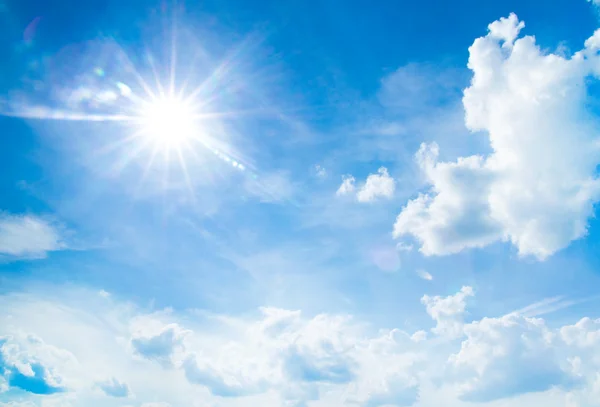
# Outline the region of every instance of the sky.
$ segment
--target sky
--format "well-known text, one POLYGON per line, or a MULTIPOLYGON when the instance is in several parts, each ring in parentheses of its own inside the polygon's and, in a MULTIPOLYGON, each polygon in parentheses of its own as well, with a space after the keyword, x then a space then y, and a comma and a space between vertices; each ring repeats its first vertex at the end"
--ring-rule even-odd
POLYGON ((595 0, 409 1, 324 0, 320 1, 162 0, 0 0, 0 407, 238 407, 249 405, 299 407, 600 407, 600 220, 600 2, 595 0))

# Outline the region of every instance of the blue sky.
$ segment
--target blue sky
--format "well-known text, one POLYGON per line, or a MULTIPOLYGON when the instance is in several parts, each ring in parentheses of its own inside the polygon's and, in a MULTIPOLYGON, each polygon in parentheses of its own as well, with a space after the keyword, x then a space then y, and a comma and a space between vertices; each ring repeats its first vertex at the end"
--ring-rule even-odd
POLYGON ((479 2, 373 2, 355 1, 287 2, 110 0, 50 2, 25 0, 0 2, 0 164, 0 406, 232 407, 258 404, 269 406, 546 406, 599 407, 600 277, 600 224, 596 218, 600 198, 599 5, 583 0, 479 2))

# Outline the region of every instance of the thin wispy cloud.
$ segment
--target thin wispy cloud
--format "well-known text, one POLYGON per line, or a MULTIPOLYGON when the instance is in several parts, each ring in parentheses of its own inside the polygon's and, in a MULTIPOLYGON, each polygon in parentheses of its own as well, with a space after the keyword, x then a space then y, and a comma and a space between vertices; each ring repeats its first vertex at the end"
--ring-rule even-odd
POLYGON ((529 317, 536 317, 545 315, 560 311, 581 304, 593 301, 600 300, 599 296, 581 298, 569 299, 562 296, 557 296, 544 299, 538 302, 529 305, 520 309, 513 311, 513 313, 529 317))
POLYGON ((43 258, 50 252, 66 249, 67 247, 61 235, 62 230, 54 224, 45 219, 30 215, 14 215, 3 213, 0 216, 0 255, 6 259, 29 258, 43 258))
POLYGON ((434 279, 432 275, 428 272, 426 270, 420 269, 416 272, 418 276, 424 280, 431 281, 434 279))

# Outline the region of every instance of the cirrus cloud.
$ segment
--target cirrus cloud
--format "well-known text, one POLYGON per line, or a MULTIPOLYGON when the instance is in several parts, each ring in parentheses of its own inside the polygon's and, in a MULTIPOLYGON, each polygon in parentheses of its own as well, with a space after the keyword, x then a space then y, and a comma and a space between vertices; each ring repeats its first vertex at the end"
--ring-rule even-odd
POLYGON ((30 215, 13 215, 4 213, 0 213, 0 256, 5 256, 9 259, 16 258, 43 258, 50 252, 65 249, 66 245, 58 228, 50 222, 36 216, 30 215))

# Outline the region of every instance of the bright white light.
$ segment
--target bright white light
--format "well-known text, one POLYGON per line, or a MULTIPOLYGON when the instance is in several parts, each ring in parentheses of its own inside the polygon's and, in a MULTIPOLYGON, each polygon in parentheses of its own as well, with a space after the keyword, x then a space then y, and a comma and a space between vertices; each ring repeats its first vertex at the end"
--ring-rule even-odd
POLYGON ((166 149, 174 148, 178 148, 184 143, 197 135, 195 119, 196 114, 193 107, 183 101, 173 97, 165 97, 148 103, 143 109, 140 116, 140 120, 142 128, 142 136, 150 138, 153 143, 159 147, 166 149))

